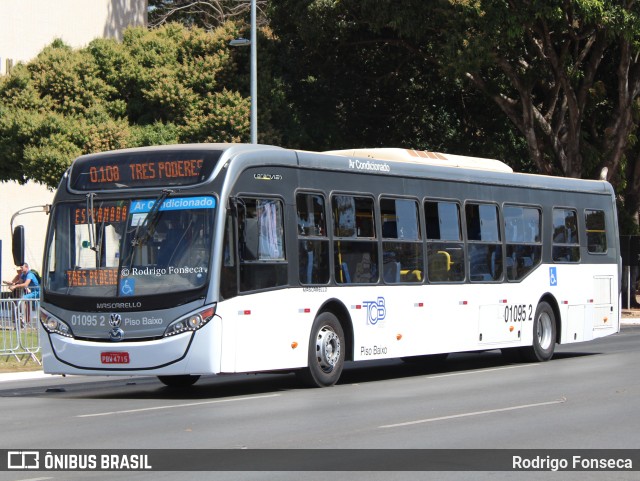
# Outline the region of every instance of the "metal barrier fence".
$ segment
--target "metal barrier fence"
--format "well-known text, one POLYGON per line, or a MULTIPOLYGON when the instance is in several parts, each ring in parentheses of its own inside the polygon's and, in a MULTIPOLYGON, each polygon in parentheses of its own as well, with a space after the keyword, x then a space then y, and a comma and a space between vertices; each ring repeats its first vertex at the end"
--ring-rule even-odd
POLYGON ((0 299, 0 357, 5 357, 7 361, 12 357, 19 361, 26 363, 32 360, 41 365, 41 363, 36 355, 40 350, 38 330, 38 325, 40 314, 40 299, 23 299, 19 289, 12 292, 3 289, 0 299))

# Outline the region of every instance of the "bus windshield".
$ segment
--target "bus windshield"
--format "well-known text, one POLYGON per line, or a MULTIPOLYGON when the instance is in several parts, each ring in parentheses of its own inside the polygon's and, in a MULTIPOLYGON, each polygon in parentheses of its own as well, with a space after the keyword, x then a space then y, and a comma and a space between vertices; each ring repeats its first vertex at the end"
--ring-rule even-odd
POLYGON ((46 259, 45 289, 50 293, 87 297, 117 297, 121 298, 187 291, 201 288, 207 282, 213 234, 213 212, 217 200, 211 196, 189 197, 169 197, 162 195, 156 198, 138 198, 123 200, 97 200, 58 204, 53 212, 46 259))

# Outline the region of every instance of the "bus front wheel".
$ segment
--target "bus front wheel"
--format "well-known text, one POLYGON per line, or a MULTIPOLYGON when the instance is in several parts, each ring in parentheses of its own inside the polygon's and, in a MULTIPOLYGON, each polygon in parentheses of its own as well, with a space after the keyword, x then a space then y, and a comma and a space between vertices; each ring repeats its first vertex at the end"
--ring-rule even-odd
POLYGON ((556 338, 556 323, 554 311, 550 305, 546 302, 541 302, 538 306, 535 313, 533 324, 533 345, 528 347, 522 348, 521 354, 525 361, 532 362, 541 362, 550 360, 554 353, 556 338))
POLYGON ((191 386, 197 382, 201 376, 197 375, 174 375, 172 376, 158 376, 158 379, 164 384, 169 387, 176 388, 183 388, 191 386))
POLYGON ((313 322, 309 344, 308 361, 308 367, 297 373, 304 383, 312 387, 326 387, 334 385, 338 380, 344 367, 346 346, 344 333, 341 325, 335 315, 329 312, 323 312, 313 322))

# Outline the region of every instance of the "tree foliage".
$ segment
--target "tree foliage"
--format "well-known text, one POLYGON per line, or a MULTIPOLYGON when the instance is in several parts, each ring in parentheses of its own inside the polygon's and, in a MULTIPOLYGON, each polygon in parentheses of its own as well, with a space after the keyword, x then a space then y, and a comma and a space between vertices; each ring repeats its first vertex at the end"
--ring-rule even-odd
POLYGON ((40 53, 37 58, 25 65, 18 64, 8 76, 0 78, 0 179, 24 181, 31 179, 54 187, 73 158, 79 154, 142 145, 182 142, 235 142, 249 139, 249 99, 238 92, 243 88, 243 82, 238 80, 236 61, 227 44, 239 33, 237 25, 227 23, 212 32, 171 24, 149 31, 140 27, 127 30, 121 43, 114 40, 97 39, 83 49, 72 49, 57 40, 40 53))
POLYGON ((640 11, 634 2, 620 2, 588 0, 552 1, 513 0, 506 2, 452 0, 452 14, 445 26, 455 30, 446 45, 445 54, 454 60, 453 70, 469 79, 471 83, 490 97, 513 123, 526 140, 530 157, 540 172, 575 177, 597 177, 602 167, 607 167, 611 178, 616 173, 625 154, 629 137, 636 127, 633 118, 635 102, 640 91, 640 67, 637 45, 640 40, 640 11))
MULTIPOLYGON (((189 26, 197 26, 209 30, 214 29, 229 21, 247 21, 250 9, 250 0, 149 0, 149 24, 153 27, 162 25, 168 22, 177 22, 189 26)), ((265 26, 268 22, 264 14, 264 9, 268 0, 256 0, 256 7, 259 26, 265 26)))
POLYGON ((327 113, 327 101, 335 110, 326 118, 353 139, 372 126, 378 133, 378 143, 389 141, 400 129, 414 145, 437 147, 441 141, 447 150, 492 157, 501 145, 506 146, 503 159, 517 168, 547 174, 596 179, 603 171, 623 196, 628 213, 637 213, 640 199, 640 148, 635 148, 640 87, 640 7, 632 0, 621 2, 606 0, 439 0, 428 2, 417 0, 343 0, 339 2, 325 0, 285 1, 272 2, 273 28, 290 44, 289 58, 294 57, 300 42, 304 47, 301 64, 295 66, 309 77, 301 77, 325 95, 321 101, 327 113), (380 107, 388 100, 391 105, 385 111, 390 126, 377 125, 373 106, 380 107), (511 156, 520 152, 526 161, 520 164, 511 156), (393 117, 393 104, 402 113, 393 117))
MULTIPOLYGON (((403 0, 259 0, 258 79, 259 141, 316 150, 356 147, 395 146, 501 158, 519 170, 595 179, 605 167, 626 209, 621 218, 632 218, 640 207, 640 146, 636 134, 640 113, 640 9, 634 0, 403 0)), ((35 179, 53 185, 72 157, 83 152, 138 145, 196 141, 247 141, 249 132, 249 49, 229 49, 228 42, 234 37, 247 36, 249 0, 150 0, 149 21, 160 28, 127 30, 123 42, 96 40, 85 49, 73 50, 56 41, 29 64, 17 66, 9 76, 0 79, 0 179, 35 179)))
POLYGON ((269 15, 272 27, 278 40, 288 97, 301 126, 297 137, 288 136, 291 145, 320 150, 333 148, 391 146, 445 151, 510 159, 518 166, 527 168, 522 141, 504 116, 477 91, 468 89, 456 76, 443 74, 435 55, 437 36, 428 32, 434 3, 412 0, 406 2, 345 0, 339 2, 306 0, 281 0, 270 4, 269 15))

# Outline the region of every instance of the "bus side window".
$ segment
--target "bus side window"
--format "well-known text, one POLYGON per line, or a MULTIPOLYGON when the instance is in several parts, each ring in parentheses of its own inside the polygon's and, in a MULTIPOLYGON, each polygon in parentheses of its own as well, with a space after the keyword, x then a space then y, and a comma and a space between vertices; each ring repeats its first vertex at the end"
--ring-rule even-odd
POLYGON ((580 262, 580 253, 577 226, 577 213, 575 209, 553 208, 553 232, 552 257, 554 262, 580 262))
POLYGON ((460 208, 457 203, 448 201, 425 201, 424 206, 426 225, 427 249, 427 274, 429 282, 463 282, 465 277, 465 267, 464 246, 462 242, 460 223, 460 208))
POLYGON ((469 269, 469 279, 472 281, 487 282, 500 280, 502 276, 502 245, 500 241, 500 232, 498 226, 498 207, 493 204, 486 204, 468 203, 465 207, 468 247, 469 269))
POLYGON ((220 292, 223 299, 229 299, 236 296, 238 291, 237 280, 236 245, 235 227, 231 213, 229 212, 226 217, 225 224, 225 231, 223 245, 223 254, 221 275, 220 284, 220 292))
POLYGON ((278 199, 239 198, 238 203, 238 250, 240 265, 240 291, 248 291, 271 288, 288 284, 287 267, 285 254, 284 231, 284 217, 282 201, 278 199))
POLYGON ((420 229, 418 204, 415 200, 388 198, 381 198, 380 203, 382 225, 383 269, 383 279, 385 283, 421 283, 423 279, 423 248, 420 229))
POLYGON ((607 243, 605 223, 605 215, 604 211, 587 209, 585 212, 585 220, 587 239, 587 249, 590 254, 602 254, 607 252, 607 243))
POLYGON ((506 252, 505 267, 508 281, 516 281, 522 279, 536 268, 541 262, 542 247, 540 234, 541 226, 541 213, 538 208, 519 206, 505 206, 503 210, 505 229, 506 252))
POLYGON ((378 245, 375 239, 375 226, 374 203, 371 197, 343 195, 333 195, 332 200, 332 207, 334 230, 334 241, 333 245, 335 273, 335 279, 338 284, 355 283, 376 283, 379 277, 378 260, 378 245))
POLYGON ((296 197, 296 207, 298 230, 298 266, 300 283, 304 285, 315 284, 327 284, 330 278, 329 243, 326 230, 324 197, 318 194, 298 193, 296 197))

